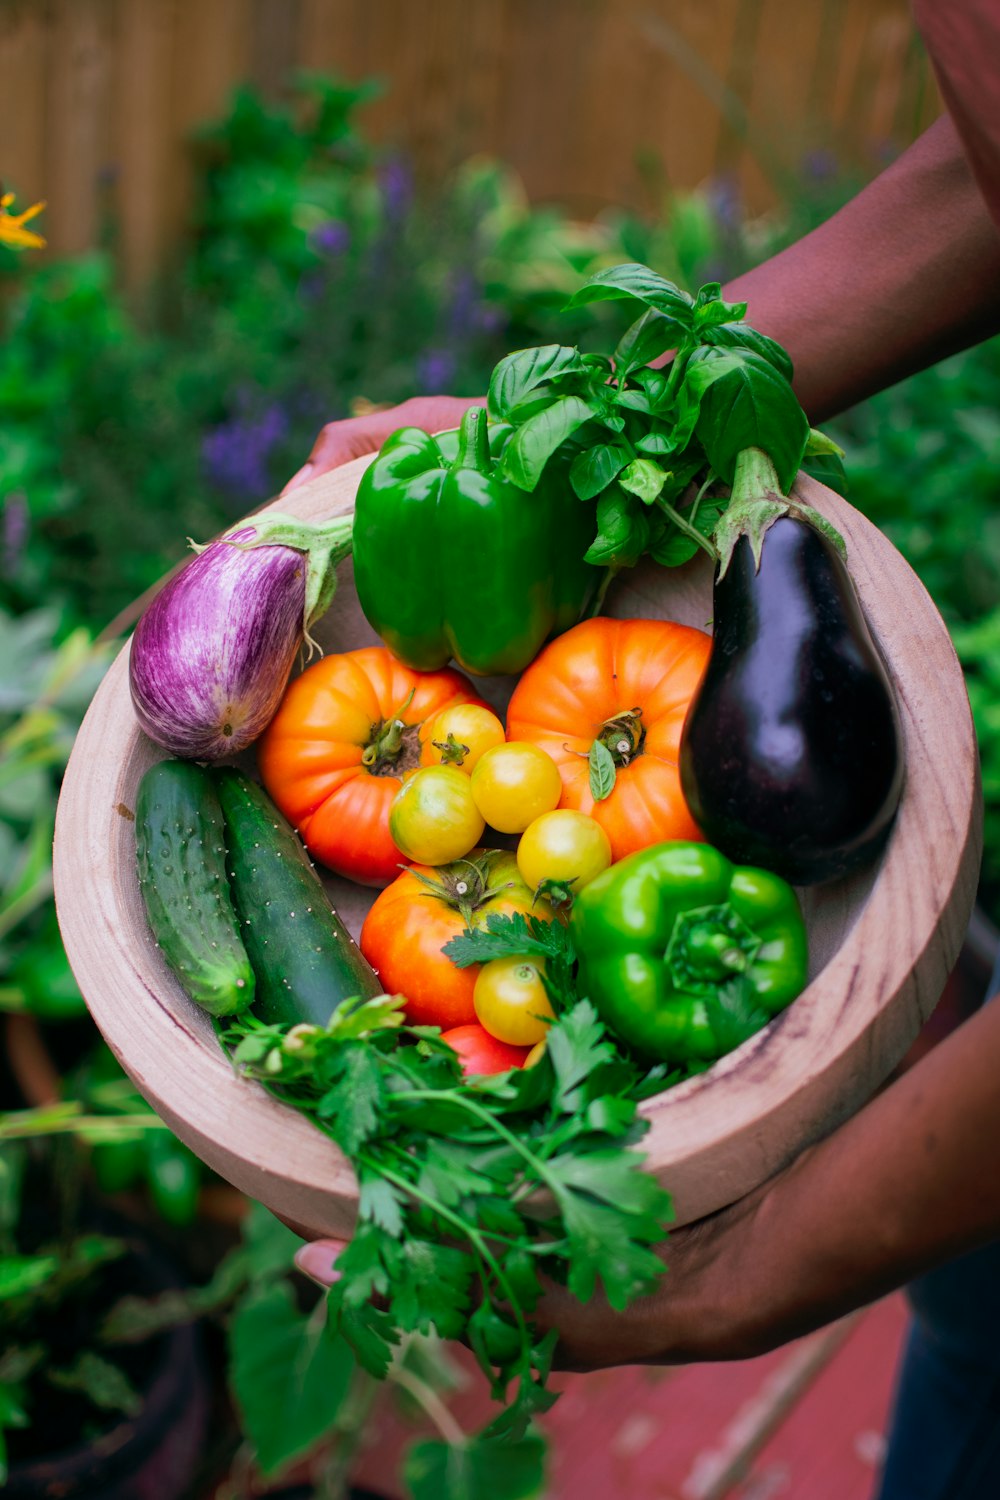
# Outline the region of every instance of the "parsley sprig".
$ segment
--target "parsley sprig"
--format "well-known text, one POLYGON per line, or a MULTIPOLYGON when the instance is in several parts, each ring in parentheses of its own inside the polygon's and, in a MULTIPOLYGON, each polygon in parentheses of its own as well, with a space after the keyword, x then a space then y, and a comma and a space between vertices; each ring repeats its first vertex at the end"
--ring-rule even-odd
POLYGON ((621 1051, 587 1000, 574 994, 570 940, 564 926, 517 913, 491 914, 485 926, 453 940, 448 953, 461 967, 511 953, 543 956, 555 1013, 543 1061, 534 1068, 468 1082, 436 1029, 407 1026, 400 995, 339 1005, 327 1026, 267 1026, 251 1017, 236 1018, 219 1031, 238 1068, 307 1116, 336 1142, 355 1167, 359 1184, 358 1229, 336 1264, 341 1277, 328 1294, 333 1321, 367 1371, 384 1377, 402 1334, 429 1331, 468 1342, 504 1409, 482 1436, 486 1440, 522 1440, 535 1416, 556 1399, 547 1386, 556 1335, 540 1333, 532 1320, 545 1277, 562 1284, 585 1303, 600 1286, 616 1310, 652 1290, 664 1266, 654 1251, 672 1216, 669 1196, 646 1171, 636 1146, 647 1126, 637 1113, 639 1100, 668 1082, 663 1070, 645 1070, 621 1051))

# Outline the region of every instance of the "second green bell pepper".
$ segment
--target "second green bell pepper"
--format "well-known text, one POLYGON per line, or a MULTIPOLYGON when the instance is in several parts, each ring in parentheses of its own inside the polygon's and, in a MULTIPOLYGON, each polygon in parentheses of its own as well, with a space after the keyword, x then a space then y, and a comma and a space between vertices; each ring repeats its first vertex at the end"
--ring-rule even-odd
POLYGON ((486 411, 471 407, 457 432, 432 436, 414 427, 392 433, 361 479, 356 499, 353 544, 356 592, 366 618, 394 654, 413 669, 436 670, 452 659, 463 669, 477 675, 516 673, 528 665, 547 638, 576 624, 596 592, 604 571, 581 560, 596 533, 594 502, 580 502, 570 486, 565 465, 553 461, 532 494, 515 487, 499 470, 500 455, 511 428, 487 425, 486 411))
POLYGON ((799 994, 807 982, 808 956, 804 923, 794 889, 778 876, 759 869, 735 866, 715 849, 703 843, 673 842, 641 850, 609 868, 581 891, 573 906, 571 932, 579 960, 579 993, 589 998, 611 1030, 644 1055, 673 1063, 710 1063, 742 1043, 799 994))

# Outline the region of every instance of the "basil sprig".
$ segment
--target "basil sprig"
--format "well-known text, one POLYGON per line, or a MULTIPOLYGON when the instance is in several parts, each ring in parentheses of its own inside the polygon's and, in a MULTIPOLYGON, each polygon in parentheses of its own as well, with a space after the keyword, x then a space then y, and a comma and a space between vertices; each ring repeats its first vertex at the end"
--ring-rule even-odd
POLYGON ((732 485, 739 453, 757 448, 769 455, 783 493, 787 493, 801 467, 843 494, 846 484, 837 446, 811 429, 791 387, 792 363, 783 347, 745 322, 746 304, 725 302, 718 282, 705 284, 694 297, 644 265, 624 264, 596 273, 570 298, 569 309, 597 301, 627 301, 642 308, 609 357, 558 345, 515 351, 500 362, 493 371, 488 398, 491 417, 514 428, 501 457, 502 472, 518 487, 533 492, 553 454, 563 449, 570 458, 569 481, 580 500, 596 500, 597 535, 585 558, 614 572, 648 554, 665 567, 685 563, 699 547, 716 556, 711 537, 729 501, 721 490, 732 485), (649 363, 672 349, 673 359, 661 369, 649 363))

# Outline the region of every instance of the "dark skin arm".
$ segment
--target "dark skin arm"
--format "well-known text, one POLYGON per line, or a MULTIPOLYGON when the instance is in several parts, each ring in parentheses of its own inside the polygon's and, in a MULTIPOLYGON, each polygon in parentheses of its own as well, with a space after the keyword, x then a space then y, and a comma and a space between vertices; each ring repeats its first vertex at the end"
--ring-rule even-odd
MULTIPOLYGON (((984 204, 951 121, 944 117, 844 208, 802 240, 725 287, 726 299, 747 301, 750 322, 785 345, 794 360, 796 394, 815 424, 911 373, 1000 331, 1000 236, 984 204)), ((408 424, 436 432, 456 425, 467 406, 486 403, 482 395, 418 397, 388 410, 325 425, 305 465, 290 480, 285 490, 378 448, 390 432, 408 424)))

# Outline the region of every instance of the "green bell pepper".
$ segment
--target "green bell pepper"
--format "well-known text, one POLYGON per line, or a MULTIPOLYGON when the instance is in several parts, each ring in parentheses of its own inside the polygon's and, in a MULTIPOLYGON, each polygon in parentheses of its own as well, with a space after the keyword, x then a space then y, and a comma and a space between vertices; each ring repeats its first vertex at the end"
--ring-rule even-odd
POLYGON ((570 927, 579 962, 579 994, 588 996, 611 1030, 644 1055, 673 1063, 710 1063, 746 1040, 800 993, 807 981, 808 959, 806 933, 796 893, 781 877, 756 868, 735 866, 712 846, 691 842, 669 842, 637 852, 609 868, 581 891, 574 903, 570 927))
POLYGON ((402 428, 390 436, 361 479, 356 499, 353 544, 356 591, 365 617, 395 655, 412 668, 433 671, 453 660, 463 669, 477 675, 516 673, 528 665, 547 638, 576 624, 600 584, 604 571, 581 560, 596 533, 594 502, 580 502, 571 489, 565 464, 551 461, 536 490, 528 494, 502 476, 498 461, 512 429, 488 424, 485 410, 471 407, 457 432, 431 436, 417 428, 402 428))

